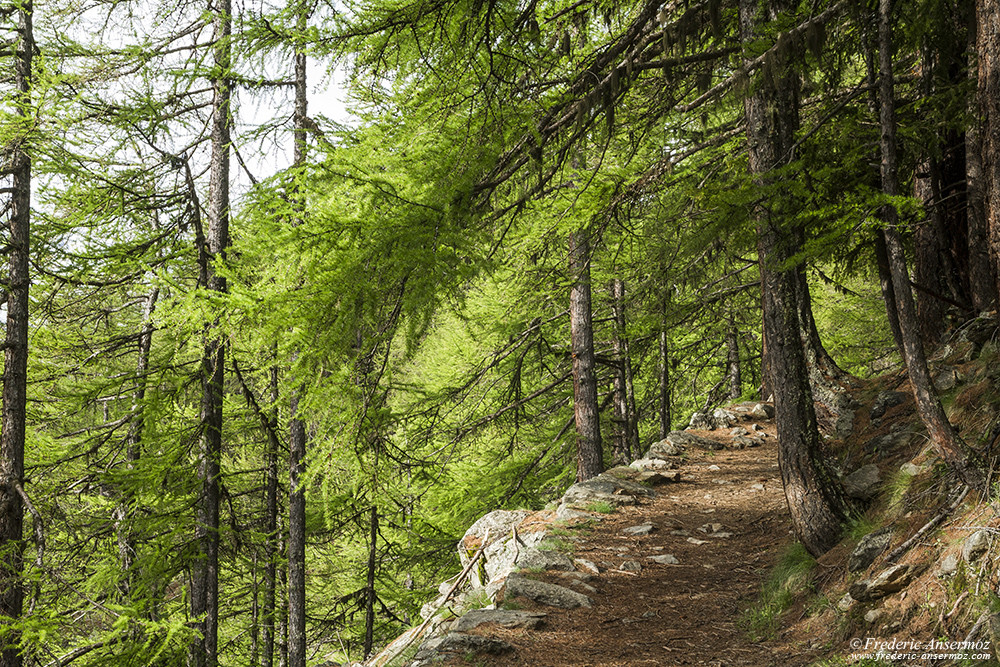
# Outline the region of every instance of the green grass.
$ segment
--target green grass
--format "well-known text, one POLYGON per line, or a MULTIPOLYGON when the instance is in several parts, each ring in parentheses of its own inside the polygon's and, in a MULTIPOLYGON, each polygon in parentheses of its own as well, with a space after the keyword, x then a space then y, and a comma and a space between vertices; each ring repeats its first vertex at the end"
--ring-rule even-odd
POLYGON ((614 513, 617 508, 607 501, 594 501, 589 503, 585 506, 585 510, 589 512, 607 514, 614 513))
POLYGON ((771 572, 763 587, 758 603, 744 613, 741 622, 752 641, 762 641, 775 638, 779 627, 781 614, 791 606, 797 594, 808 588, 810 575, 816 564, 815 560, 799 542, 791 545, 771 572))

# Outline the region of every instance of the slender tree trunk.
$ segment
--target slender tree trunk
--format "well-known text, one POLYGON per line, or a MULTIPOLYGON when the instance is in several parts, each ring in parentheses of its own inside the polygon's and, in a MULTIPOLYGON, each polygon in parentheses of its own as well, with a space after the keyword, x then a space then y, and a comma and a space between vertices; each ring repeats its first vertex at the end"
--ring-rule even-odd
POLYGON ((278 531, 278 467, 279 445, 277 434, 279 425, 278 412, 279 389, 277 368, 272 368, 270 374, 270 386, 271 410, 266 460, 265 504, 266 508, 265 527, 266 532, 265 553, 265 585, 262 615, 262 638, 261 667, 273 667, 275 650, 276 594, 277 583, 278 531))
POLYGON ((671 362, 667 334, 665 330, 661 329, 659 336, 660 365, 659 370, 659 399, 658 403, 659 427, 659 439, 665 438, 671 430, 672 419, 671 410, 670 367, 671 362))
POLYGON ((876 231, 875 242, 875 250, 882 296, 886 304, 888 321, 896 347, 901 359, 905 359, 905 353, 901 329, 896 305, 896 300, 890 268, 885 233, 882 228, 876 231))
MULTIPOLYGON (((306 438, 305 425, 298 414, 299 398, 297 389, 291 399, 291 415, 289 447, 290 463, 288 569, 288 667, 306 667, 306 645, 305 622, 306 618, 305 543, 306 514, 304 489, 302 485, 306 459, 306 438)), ((306 74, 307 61, 305 52, 297 46, 295 56, 294 144, 293 167, 299 169, 305 165, 307 97, 306 74)), ((297 29, 304 34, 306 26, 306 14, 304 8, 299 8, 297 29)), ((297 208, 300 215, 304 212, 304 203, 298 197, 297 208)))
POLYGON ((590 259, 588 231, 581 229, 569 235, 569 267, 573 282, 570 294, 570 314, 572 369, 574 388, 574 411, 578 442, 578 456, 577 481, 583 481, 603 472, 603 456, 600 432, 591 302, 590 259))
POLYGON ((725 340, 727 355, 727 370, 726 375, 729 386, 729 396, 730 400, 737 400, 742 394, 742 373, 739 348, 738 332, 731 312, 727 314, 728 323, 726 331, 725 340))
MULTIPOLYGON (((764 329, 771 387, 774 393, 779 445, 779 459, 786 497, 794 529, 807 550, 814 555, 822 554, 838 541, 846 510, 839 486, 823 461, 800 328, 800 316, 796 269, 785 268, 798 249, 799 233, 790 225, 792 212, 783 209, 782 201, 776 199, 757 203, 753 214, 757 222, 758 248, 763 298, 764 329)), ((745 100, 750 171, 763 186, 773 179, 768 172, 790 161, 797 121, 798 76, 787 71, 788 60, 773 64, 774 79, 762 82, 745 100)), ((759 26, 778 17, 779 9, 775 4, 740 0, 741 36, 744 44, 753 44, 759 26)))
MULTIPOLYGON (((225 347, 221 338, 214 331, 208 331, 202 366, 202 435, 198 471, 201 487, 196 507, 196 540, 198 555, 192 568, 191 613, 195 629, 202 635, 193 641, 188 652, 189 667, 215 667, 218 663, 219 579, 219 519, 220 489, 219 482, 222 441, 225 347)), ((214 11, 214 54, 213 102, 210 139, 212 148, 209 171, 210 187, 208 214, 209 226, 206 241, 207 290, 221 294, 227 291, 226 279, 215 270, 214 262, 224 260, 229 244, 229 187, 231 131, 230 103, 231 95, 229 77, 231 58, 231 0, 216 0, 214 11)))
MULTIPOLYGON (((6 328, 2 396, 2 426, 0 430, 0 630, 3 634, 0 646, 0 667, 22 667, 23 657, 17 645, 21 635, 4 627, 21 619, 24 598, 22 577, 24 545, 22 533, 24 507, 19 492, 24 482, 24 455, 26 424, 29 294, 31 161, 23 141, 15 141, 9 155, 12 178, 9 225, 6 328)), ((16 87, 17 115, 26 121, 31 115, 32 59, 34 50, 32 5, 29 0, 18 7, 18 39, 15 52, 14 74, 16 87)))
MULTIPOLYGON (((989 232, 991 258, 994 278, 1000 281, 1000 0, 976 0, 978 72, 977 98, 979 107, 980 153, 982 160, 982 197, 986 222, 989 232)), ((1000 294, 1000 283, 994 289, 994 295, 1000 294)))
POLYGON ((364 648, 363 652, 366 659, 372 653, 374 646, 374 628, 376 592, 375 585, 378 527, 378 514, 376 506, 371 506, 370 511, 370 522, 369 549, 367 569, 364 648))
POLYGON ((625 284, 619 279, 613 279, 610 286, 613 313, 615 322, 614 351, 618 364, 615 370, 614 383, 614 396, 616 429, 615 436, 615 461, 621 463, 626 463, 638 455, 639 451, 633 377, 630 353, 630 347, 626 332, 625 303, 625 284))
MULTIPOLYGON (((968 484, 974 488, 982 488, 985 482, 975 459, 967 449, 951 425, 934 391, 919 331, 903 248, 898 229, 898 215, 894 206, 888 205, 883 208, 888 256, 902 334, 906 365, 920 416, 938 453, 953 470, 968 484)), ((893 81, 891 0, 879 0, 879 71, 881 172, 883 192, 890 197, 898 196, 899 192, 893 81)))
MULTIPOLYGON (((126 448, 126 469, 132 472, 140 459, 145 419, 144 401, 145 397, 153 328, 152 317, 160 291, 155 287, 147 297, 138 341, 139 345, 136 367, 136 388, 133 398, 133 421, 128 432, 126 448)), ((136 554, 136 546, 134 532, 134 498, 132 492, 126 492, 115 511, 115 528, 117 536, 122 577, 119 583, 119 591, 124 602, 130 598, 134 574, 132 570, 136 554)))

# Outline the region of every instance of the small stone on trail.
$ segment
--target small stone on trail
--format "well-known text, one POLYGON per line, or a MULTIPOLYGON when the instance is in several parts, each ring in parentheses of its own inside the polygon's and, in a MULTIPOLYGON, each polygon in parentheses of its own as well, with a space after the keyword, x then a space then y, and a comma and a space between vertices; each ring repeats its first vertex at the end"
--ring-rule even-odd
POLYGON ((708 534, 709 533, 717 533, 721 531, 725 527, 719 523, 706 523, 701 526, 698 529, 699 532, 708 534))
POLYGON ((638 561, 633 560, 629 560, 622 563, 622 564, 618 569, 628 572, 637 572, 641 571, 642 567, 638 561))
POLYGON ((596 564, 588 560, 580 558, 573 559, 573 561, 577 568, 578 568, 584 572, 594 575, 600 574, 601 570, 596 564))
POLYGON ((676 565, 680 564, 678 559, 671 554, 663 554, 665 555, 648 556, 647 559, 659 564, 670 565, 676 565))
POLYGON ((703 540, 692 537, 688 537, 690 538, 687 538, 687 542, 688 542, 695 545, 701 545, 706 544, 709 542, 707 540, 703 540))
POLYGON ((721 469, 718 465, 715 464, 711 465, 707 468, 710 471, 720 471, 721 469))
POLYGON ((730 431, 730 437, 746 436, 749 435, 750 431, 744 427, 740 426, 737 426, 730 431))
POLYGON ((754 483, 756 484, 751 485, 750 489, 753 490, 758 491, 762 491, 766 490, 764 484, 758 483, 754 483))
POLYGON ((632 526, 624 529, 622 532, 629 535, 646 535, 652 532, 656 528, 651 524, 641 524, 643 525, 632 526))

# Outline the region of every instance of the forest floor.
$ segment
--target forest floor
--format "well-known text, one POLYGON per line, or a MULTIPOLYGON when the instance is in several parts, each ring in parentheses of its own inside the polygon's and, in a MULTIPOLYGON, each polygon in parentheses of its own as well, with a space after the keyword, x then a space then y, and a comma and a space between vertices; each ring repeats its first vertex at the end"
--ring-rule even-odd
MULTIPOLYGON (((594 606, 569 610, 538 607, 548 615, 542 628, 531 631, 482 626, 475 633, 504 640, 517 650, 502 656, 476 656, 473 664, 502 666, 529 665, 536 667, 571 665, 602 667, 633 667, 643 665, 805 665, 817 657, 783 642, 752 642, 740 619, 759 599, 762 583, 792 539, 777 463, 776 441, 773 424, 762 424, 769 436, 762 447, 738 450, 691 451, 680 468, 681 482, 657 487, 656 498, 644 504, 622 508, 586 528, 570 530, 574 556, 596 563, 602 571, 587 583, 598 590, 590 594, 594 606), (623 533, 624 528, 649 523, 655 527, 648 535, 633 536, 623 533), (658 564, 647 558, 672 554, 680 564, 658 564), (628 571, 627 561, 638 561, 642 566, 639 572, 628 571)), ((728 443, 728 435, 722 431, 694 433, 728 443)), ((534 576, 566 585, 554 572, 534 576)))

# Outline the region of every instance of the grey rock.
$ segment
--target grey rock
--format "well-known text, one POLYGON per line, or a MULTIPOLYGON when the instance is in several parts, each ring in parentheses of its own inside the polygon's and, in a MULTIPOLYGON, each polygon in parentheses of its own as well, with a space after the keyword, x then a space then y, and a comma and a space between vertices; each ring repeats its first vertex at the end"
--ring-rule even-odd
POLYGON ((865 613, 864 619, 866 623, 870 625, 874 625, 878 623, 883 620, 885 616, 885 612, 880 609, 872 609, 865 613))
POLYGON ((723 530, 724 526, 719 523, 706 523, 699 527, 698 531, 705 534, 710 534, 717 533, 723 530))
POLYGON ((734 438, 740 436, 747 436, 751 433, 748 429, 742 426, 737 426, 731 430, 729 435, 734 438))
POLYGON ((733 438, 732 442, 734 449, 740 449, 758 447, 764 443, 761 439, 743 436, 733 438))
POLYGON ((750 413, 755 419, 773 419, 775 413, 773 405, 769 403, 756 403, 750 413))
POLYGON ((940 563, 938 569, 938 576, 945 577, 953 576, 958 571, 959 559, 958 554, 952 553, 945 557, 940 563))
POLYGON ((680 564, 679 560, 671 554, 662 554, 664 555, 648 556, 647 559, 659 564, 670 565, 676 565, 680 564))
POLYGON ((963 542, 962 551, 963 560, 968 563, 973 563, 978 560, 988 551, 991 540, 991 534, 989 530, 982 529, 973 533, 963 542))
POLYGON ((593 513, 582 510, 563 503, 556 508, 556 518, 565 521, 570 521, 576 519, 598 519, 593 513))
POLYGON ((887 549, 892 539, 893 531, 892 527, 884 527, 868 534, 861 538, 848 559, 848 571, 854 573, 867 569, 874 561, 880 555, 887 549))
POLYGON ((624 534, 635 536, 647 535, 652 532, 656 527, 652 524, 643 524, 629 527, 622 530, 624 534))
POLYGON ((534 612, 518 610, 508 610, 496 609, 492 610, 476 609, 468 612, 451 623, 450 632, 466 632, 484 624, 490 623, 509 628, 518 628, 535 629, 541 626, 546 616, 544 612, 534 612))
POLYGON ((890 408, 904 403, 910 396, 909 394, 897 391, 883 391, 878 394, 870 412, 870 418, 874 419, 878 419, 885 415, 886 411, 890 408))
POLYGON ((988 636, 991 643, 990 649, 994 660, 1000 660, 1000 613, 991 613, 986 622, 986 626, 988 631, 988 636))
POLYGON ((523 569, 546 570, 555 570, 570 571, 574 569, 573 561, 567 556, 559 552, 534 548, 523 548, 518 553, 514 561, 514 565, 523 569))
POLYGON ((900 466, 900 471, 907 475, 912 476, 918 475, 922 471, 921 467, 916 465, 911 462, 906 462, 900 466))
POLYGON ((875 496, 878 490, 881 480, 880 474, 878 468, 875 464, 868 464, 856 470, 843 479, 844 492, 850 497, 862 500, 869 500, 875 496))
POLYGON ((594 563, 586 559, 576 558, 573 562, 579 569, 586 573, 594 575, 600 574, 602 570, 594 563))
POLYGON ((849 593, 854 600, 865 602, 881 598, 904 589, 913 581, 918 573, 918 569, 908 564, 898 564, 884 570, 872 579, 856 582, 850 586, 849 593))
POLYGON ((753 423, 751 426, 751 430, 757 432, 762 431, 764 430, 762 426, 761 425, 757 423, 753 423))
POLYGON ((689 447, 710 450, 720 450, 724 448, 723 444, 709 438, 682 431, 673 431, 667 435, 665 439, 683 451, 685 449, 689 447))
POLYGON ((544 605, 569 609, 580 607, 592 607, 592 601, 588 596, 568 588, 555 584, 533 580, 516 573, 507 576, 502 598, 507 599, 523 597, 544 605))
POLYGON ((671 440, 669 436, 653 444, 645 455, 645 459, 664 459, 665 457, 680 456, 683 452, 683 448, 671 440))
POLYGON ((629 464, 632 468, 642 472, 649 471, 667 471, 676 468, 677 464, 662 458, 651 457, 636 460, 629 464))
POLYGON ((933 382, 936 390, 940 392, 947 392, 953 389, 958 385, 962 378, 956 369, 952 368, 945 368, 934 378, 933 382))
POLYGON ((623 562, 618 569, 623 571, 630 572, 637 572, 641 571, 642 567, 641 563, 635 560, 628 560, 623 562))
POLYGON ((594 587, 583 581, 575 579, 568 580, 568 584, 575 589, 584 593, 594 594, 598 592, 598 589, 594 587))
POLYGON ((711 414, 698 411, 696 411, 692 416, 689 422, 688 428, 698 430, 715 430, 717 426, 711 414))
POLYGON ((716 408, 712 413, 712 418, 717 428, 727 428, 736 424, 739 420, 739 416, 734 412, 720 408, 716 408))
POLYGON ((992 340, 996 340, 998 332, 998 321, 995 315, 988 313, 982 313, 975 319, 964 325, 958 334, 959 341, 972 343, 974 346, 979 347, 992 340))
POLYGON ((588 480, 574 484, 563 495, 562 504, 567 505, 585 505, 592 502, 606 502, 616 506, 621 506, 635 504, 639 497, 648 497, 654 495, 652 490, 635 481, 622 479, 606 473, 602 474, 588 480))
POLYGON ((837 606, 841 612, 848 612, 855 601, 852 597, 850 593, 847 593, 838 601, 837 606))
POLYGON ((415 667, 423 667, 446 659, 451 655, 465 655, 469 653, 481 653, 497 655, 514 650, 509 643, 481 636, 453 632, 443 636, 430 639, 424 642, 416 654, 411 665, 415 667))
POLYGON ((488 513, 473 523, 463 536, 461 543, 466 549, 479 547, 485 539, 489 544, 510 534, 511 529, 532 513, 527 510, 497 510, 488 513))

